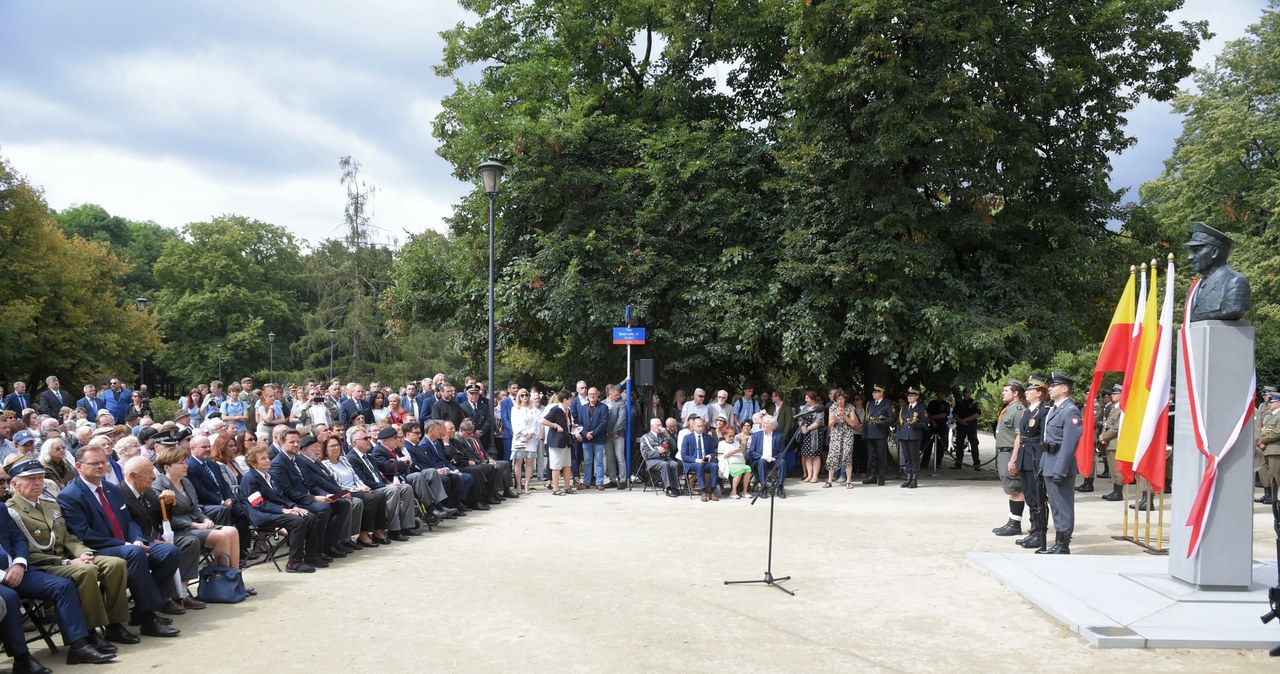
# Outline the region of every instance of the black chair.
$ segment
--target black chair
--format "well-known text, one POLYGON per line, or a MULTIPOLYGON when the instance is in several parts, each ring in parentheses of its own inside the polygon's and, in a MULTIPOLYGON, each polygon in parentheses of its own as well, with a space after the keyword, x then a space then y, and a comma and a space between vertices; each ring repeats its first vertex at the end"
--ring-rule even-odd
POLYGON ((24 618, 30 621, 36 631, 36 635, 27 638, 27 643, 43 640, 53 654, 58 654, 59 650, 51 637, 60 631, 56 620, 54 616, 56 608, 53 602, 48 600, 28 599, 22 599, 20 603, 21 611, 24 618))
POLYGON ((262 530, 255 527, 249 527, 253 541, 249 549, 258 556, 248 560, 242 560, 241 568, 249 568, 270 561, 275 567, 278 573, 282 571, 278 558, 281 549, 288 541, 288 535, 281 535, 276 529, 262 530))

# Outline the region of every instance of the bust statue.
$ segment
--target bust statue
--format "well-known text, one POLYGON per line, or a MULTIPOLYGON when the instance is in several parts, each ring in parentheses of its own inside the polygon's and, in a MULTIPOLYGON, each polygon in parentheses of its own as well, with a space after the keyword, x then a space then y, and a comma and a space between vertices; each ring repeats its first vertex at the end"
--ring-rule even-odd
POLYGON ((1225 263, 1234 242, 1228 235, 1201 222, 1192 222, 1192 235, 1184 247, 1189 248, 1188 261, 1192 267, 1202 278, 1188 298, 1190 305, 1190 321, 1221 320, 1242 320, 1251 308, 1251 294, 1249 282, 1244 276, 1225 263))

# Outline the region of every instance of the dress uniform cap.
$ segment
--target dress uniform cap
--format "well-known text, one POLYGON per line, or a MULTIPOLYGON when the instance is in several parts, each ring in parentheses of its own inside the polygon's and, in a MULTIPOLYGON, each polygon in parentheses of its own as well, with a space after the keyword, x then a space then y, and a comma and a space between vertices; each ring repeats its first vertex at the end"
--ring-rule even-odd
POLYGON ((1063 385, 1074 386, 1075 380, 1062 373, 1054 370, 1047 383, 1051 386, 1056 385, 1063 385))
POLYGON ((1192 222, 1192 235, 1183 247, 1195 247, 1207 245, 1216 246, 1224 251, 1228 251, 1234 246, 1234 241, 1226 234, 1202 222, 1192 222))
POLYGON ((1111 388, 1110 393, 1113 394, 1118 394, 1123 392, 1123 388, 1122 385, 1116 384, 1111 388))
POLYGON ((873 391, 884 393, 886 389, 882 386, 877 384, 872 387, 873 391))
POLYGON ((1027 389, 1036 388, 1046 389, 1048 385, 1048 380, 1044 377, 1037 375, 1032 375, 1028 377, 1027 389))
POLYGON ((908 394, 906 395, 919 395, 920 391, 913 387, 908 389, 906 393, 908 394))
POLYGON ((177 433, 170 430, 158 432, 153 438, 156 443, 168 446, 176 446, 178 443, 177 433))
POLYGON ((42 464, 37 460, 27 460, 15 464, 9 468, 7 472, 13 477, 18 477, 38 475, 44 475, 46 471, 42 464))
POLYGON ((1267 402, 1280 402, 1280 392, 1272 392, 1267 394, 1266 398, 1267 402))

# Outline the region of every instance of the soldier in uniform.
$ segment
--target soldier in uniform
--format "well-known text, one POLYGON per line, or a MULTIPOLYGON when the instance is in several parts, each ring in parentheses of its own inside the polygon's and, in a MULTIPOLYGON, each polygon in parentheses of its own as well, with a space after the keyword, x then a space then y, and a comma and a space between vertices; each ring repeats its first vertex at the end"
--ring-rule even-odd
POLYGON ((1047 415, 1042 444, 1041 471, 1053 514, 1055 533, 1055 544, 1046 550, 1038 550, 1036 554, 1070 554, 1069 546, 1074 528, 1074 478, 1078 473, 1075 449, 1084 430, 1081 426, 1081 415, 1070 395, 1075 381, 1060 372, 1054 372, 1049 381, 1049 392, 1053 405, 1047 415))
POLYGON ((1011 476, 1017 474, 1020 478, 1024 498, 1031 515, 1031 529, 1029 535, 1014 542, 1025 549, 1045 550, 1048 518, 1048 505, 1044 482, 1040 478, 1040 448, 1048 407, 1042 403, 1047 390, 1045 377, 1033 375, 1028 378, 1026 392, 1027 407, 1020 421, 1012 452, 1006 470, 1011 476))
MULTIPOLYGON (((1277 482, 1280 482, 1280 393, 1273 393, 1268 394, 1266 401, 1269 407, 1261 419, 1257 443, 1257 447, 1261 453, 1263 462, 1259 471, 1264 487, 1272 489, 1272 499, 1277 482)), ((1263 503, 1263 498, 1257 500, 1263 503)))
POLYGON ((1271 485, 1262 480, 1261 472, 1265 463, 1265 459, 1262 453, 1260 441, 1263 421, 1269 411, 1269 397, 1276 392, 1275 386, 1263 386, 1259 404, 1255 408, 1254 421, 1254 437, 1259 449, 1255 453, 1255 487, 1263 488, 1263 496, 1254 500, 1255 502, 1268 505, 1273 502, 1274 496, 1271 485))
MULTIPOLYGON (((126 590, 127 571, 124 559, 106 557, 96 558, 91 550, 67 530, 57 501, 43 493, 45 469, 36 459, 15 463, 9 470, 15 493, 7 503, 15 529, 26 537, 28 544, 27 559, 33 567, 73 582, 77 590, 87 643, 73 644, 67 663, 87 662, 102 663, 114 658, 118 648, 110 642, 136 644, 141 639, 127 630, 125 623, 130 616, 126 590), (106 639, 96 630, 106 626, 106 639)), ((81 615, 65 617, 79 621, 81 615)))
POLYGON ((884 396, 884 387, 875 384, 872 393, 872 400, 867 404, 866 415, 867 422, 864 427, 864 437, 867 445, 868 461, 868 475, 862 484, 871 484, 884 485, 887 459, 887 443, 890 425, 893 414, 892 404, 884 396))
POLYGON ((1123 390, 1120 385, 1114 385, 1109 393, 1110 401, 1103 408, 1104 417, 1102 430, 1098 438, 1099 445, 1105 452, 1107 468, 1112 485, 1112 491, 1101 498, 1107 501, 1118 501, 1123 499, 1123 478, 1116 466, 1116 440, 1118 436, 1121 413, 1119 406, 1120 396, 1123 390))
POLYGON ((907 404, 899 410, 897 428, 897 439, 902 456, 900 462, 906 469, 906 479, 899 487, 914 489, 918 487, 917 480, 920 463, 919 450, 929 421, 925 406, 919 403, 919 390, 910 387, 907 392, 907 404))
POLYGON ((1025 502, 1021 483, 1017 478, 1016 466, 1012 460, 1013 450, 1020 424, 1026 409, 1023 403, 1024 386, 1020 381, 1010 380, 1002 388, 1002 400, 1004 404, 995 423, 994 436, 997 453, 996 466, 1000 476, 1002 489, 1008 500, 1010 514, 1008 522, 1003 526, 993 529, 992 533, 998 536, 1014 536, 1022 533, 1021 525, 1025 507, 1025 502))

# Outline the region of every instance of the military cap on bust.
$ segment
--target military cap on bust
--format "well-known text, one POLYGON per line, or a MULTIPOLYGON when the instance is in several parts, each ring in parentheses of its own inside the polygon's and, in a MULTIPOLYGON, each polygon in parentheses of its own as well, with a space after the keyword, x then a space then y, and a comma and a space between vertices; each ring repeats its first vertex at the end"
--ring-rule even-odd
POLYGON ((1194 247, 1210 245, 1220 248, 1224 252, 1228 251, 1234 246, 1234 241, 1226 234, 1202 222, 1193 222, 1191 238, 1184 244, 1184 247, 1194 247))

